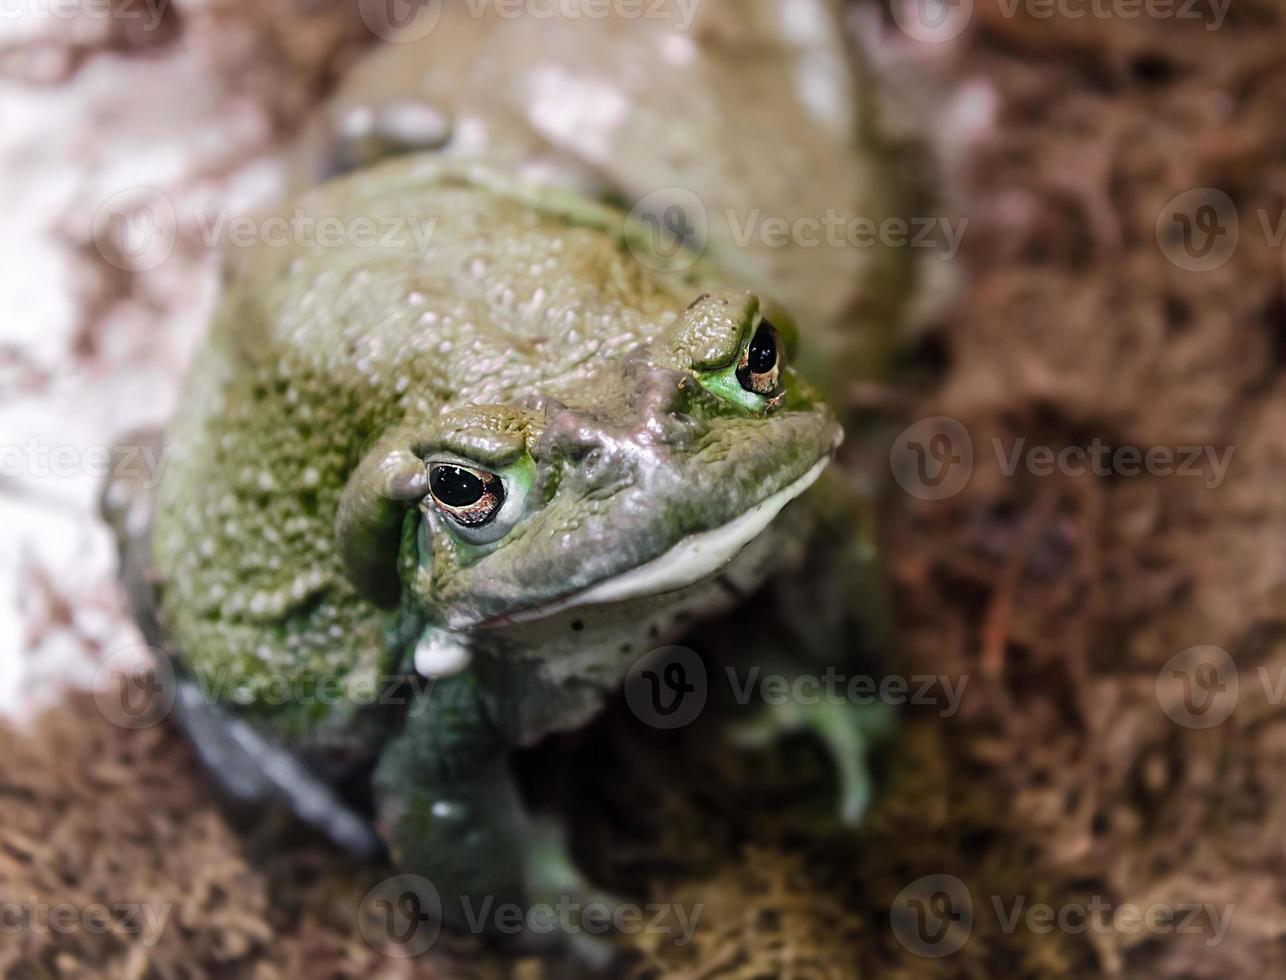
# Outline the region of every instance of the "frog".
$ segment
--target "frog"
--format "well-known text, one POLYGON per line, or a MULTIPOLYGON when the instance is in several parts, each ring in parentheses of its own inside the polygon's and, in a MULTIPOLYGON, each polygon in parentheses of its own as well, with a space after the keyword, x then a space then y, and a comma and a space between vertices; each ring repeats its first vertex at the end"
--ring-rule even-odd
MULTIPOLYGON (((774 590, 786 612, 767 648, 741 652, 795 674, 850 663, 856 645, 884 654, 891 643, 870 483, 832 464, 846 437, 845 385, 885 371, 909 277, 896 254, 741 246, 728 223, 708 220, 733 206, 797 216, 828 200, 880 215, 899 206, 890 153, 871 133, 865 89, 833 4, 760 0, 742 4, 704 3, 688 31, 609 18, 501 19, 447 6, 428 36, 387 42, 368 55, 301 139, 284 214, 347 229, 367 220, 390 232, 373 239, 260 244, 225 255, 221 298, 165 438, 165 471, 153 495, 119 481, 104 490, 104 510, 120 537, 123 580, 145 634, 177 672, 176 717, 224 792, 247 803, 281 802, 344 849, 430 880, 443 922, 467 930, 469 901, 484 896, 521 905, 567 891, 601 894, 574 863, 563 831, 528 812, 509 761, 514 752, 592 723, 645 655, 774 590)), ((887 718, 857 705, 769 708, 734 736, 759 742, 802 727, 822 740, 836 762, 839 819, 856 825, 873 795, 867 757, 888 731, 887 718)))

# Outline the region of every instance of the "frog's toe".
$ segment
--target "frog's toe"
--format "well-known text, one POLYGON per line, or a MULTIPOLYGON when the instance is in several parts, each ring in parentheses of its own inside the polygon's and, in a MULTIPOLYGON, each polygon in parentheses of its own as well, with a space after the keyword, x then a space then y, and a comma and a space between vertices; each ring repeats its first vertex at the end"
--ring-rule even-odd
POLYGON ((583 908, 595 904, 605 905, 609 910, 621 903, 622 899, 593 885, 577 867, 569 851, 564 830, 554 820, 538 819, 533 822, 532 846, 527 865, 527 890, 533 901, 556 905, 561 901, 566 905, 576 904, 583 908))
POLYGON ((453 129, 451 116, 438 106, 418 98, 399 98, 382 102, 347 106, 333 111, 329 127, 330 137, 323 172, 326 177, 342 175, 399 155, 442 148, 450 141, 453 129))
POLYGON ((766 705, 753 716, 730 726, 728 734, 734 745, 743 749, 767 748, 782 737, 807 731, 822 741, 834 766, 839 787, 838 817, 845 826, 858 826, 874 798, 874 786, 869 763, 869 754, 876 745, 890 736, 894 726, 894 711, 882 701, 869 704, 838 703, 823 699, 812 705, 791 701, 766 705))
POLYGON ((604 970, 620 952, 610 936, 610 923, 617 920, 615 912, 626 900, 592 884, 576 866, 570 854, 563 829, 552 820, 537 820, 534 824, 533 845, 527 863, 527 889, 533 908, 538 907, 551 913, 546 918, 556 926, 572 955, 583 965, 594 970, 604 970))

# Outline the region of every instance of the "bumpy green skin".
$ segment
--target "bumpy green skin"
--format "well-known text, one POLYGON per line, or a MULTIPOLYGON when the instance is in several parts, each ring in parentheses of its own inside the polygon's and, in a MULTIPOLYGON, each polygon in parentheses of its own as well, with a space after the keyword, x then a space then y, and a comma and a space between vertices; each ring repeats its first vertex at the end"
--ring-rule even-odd
MULTIPOLYGON (((725 526, 810 473, 835 451, 841 432, 832 413, 787 359, 783 397, 769 404, 739 388, 734 369, 766 310, 786 329, 768 295, 785 296, 800 316, 803 345, 833 392, 855 375, 878 372, 907 279, 901 258, 877 251, 738 248, 725 225, 711 226, 704 259, 655 234, 656 207, 631 218, 590 198, 629 202, 683 173, 713 216, 731 204, 775 216, 819 215, 826 204, 877 220, 892 207, 884 162, 861 137, 852 76, 825 32, 789 44, 758 32, 780 22, 780 0, 755 0, 747 29, 728 5, 703 5, 697 47, 678 51, 664 33, 571 23, 541 27, 489 24, 445 13, 430 57, 414 44, 388 46, 366 69, 383 95, 344 94, 339 106, 378 113, 406 86, 448 92, 447 109, 488 136, 367 168, 304 194, 282 211, 395 230, 375 243, 302 243, 230 253, 224 297, 169 434, 169 462, 156 500, 151 557, 160 626, 182 672, 322 774, 335 759, 372 766, 379 828, 401 866, 430 876, 445 899, 484 894, 517 901, 541 879, 505 758, 508 749, 587 722, 642 652, 679 636, 693 619, 723 610, 773 576, 786 580, 796 614, 777 625, 764 659, 789 670, 841 660, 866 606, 881 604, 869 548, 846 542, 871 530, 849 487, 832 473, 720 567, 675 587, 561 609, 560 603, 648 564, 694 534, 725 526), (478 536, 458 528, 426 495, 429 463, 460 462, 499 473, 508 493, 500 533, 478 536), (468 665, 402 713, 334 695, 336 683, 369 692, 413 671, 427 648, 463 651, 468 665), (551 134, 539 86, 554 73, 575 90, 613 85, 637 112, 551 134), (801 105, 802 78, 820 65, 830 74, 827 110, 801 105), (634 67, 661 71, 668 84, 640 90, 634 67), (582 66, 559 61, 569 49, 593 53, 582 66)), ((832 713, 813 726, 841 758, 845 818, 856 819, 869 795, 861 759, 870 723, 832 713)))
POLYGON ((911 294, 916 249, 860 245, 816 232, 818 220, 865 221, 871 228, 906 212, 905 162, 885 139, 876 87, 844 22, 852 7, 840 0, 703 0, 692 4, 655 4, 632 15, 512 17, 495 5, 435 4, 432 31, 413 29, 394 43, 378 46, 348 72, 327 111, 318 115, 295 160, 296 182, 305 187, 333 171, 336 153, 346 165, 406 150, 418 131, 424 147, 449 159, 485 159, 501 171, 622 203, 667 229, 682 228, 728 276, 781 303, 807 330, 798 356, 801 369, 838 407, 844 388, 859 378, 881 378, 911 294), (442 121, 440 128, 415 124, 426 113, 442 121), (678 8, 686 7, 693 20, 684 22, 678 8))
MULTIPOLYGON (((836 446, 839 430, 808 387, 788 369, 786 400, 770 414, 748 410, 705 390, 694 375, 735 361, 757 317, 754 297, 648 269, 630 250, 623 216, 565 193, 532 192, 488 173, 415 160, 378 167, 304 197, 298 205, 320 218, 417 214, 436 221, 426 254, 411 241, 391 247, 271 248, 240 257, 170 436, 171 458, 158 498, 154 545, 163 617, 190 669, 212 685, 236 675, 242 702, 278 701, 277 692, 307 690, 320 678, 398 671, 426 623, 464 631, 553 600, 655 558, 688 534, 722 525, 801 475, 836 446), (524 465, 533 479, 525 517, 503 540, 481 546, 462 540, 426 507, 427 553, 416 560, 403 603, 396 569, 404 519, 417 505, 376 484, 389 453, 399 449, 419 468, 428 457, 459 458, 498 469, 524 465)), ((324 718, 289 716, 304 698, 282 705, 280 723, 304 736, 324 718)), ((480 648, 502 646, 540 626, 487 629, 480 648)))

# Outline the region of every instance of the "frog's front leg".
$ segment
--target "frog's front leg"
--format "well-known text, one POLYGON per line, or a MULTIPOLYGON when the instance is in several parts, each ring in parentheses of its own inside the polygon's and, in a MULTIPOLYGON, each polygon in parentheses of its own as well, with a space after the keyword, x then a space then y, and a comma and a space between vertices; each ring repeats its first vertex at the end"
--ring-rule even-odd
POLYGON ((833 466, 798 504, 811 512, 810 546, 802 568, 772 583, 774 623, 747 644, 741 667, 780 677, 789 696, 774 698, 756 706, 754 713, 732 728, 733 740, 743 746, 763 746, 786 734, 805 730, 820 739, 832 761, 839 789, 838 814, 844 824, 856 826, 872 801, 871 752, 890 736, 896 723, 893 708, 872 695, 876 679, 888 665, 892 646, 889 602, 875 543, 873 501, 853 485, 845 471, 833 466), (855 679, 861 679, 860 697, 849 697, 855 679))
POLYGON ((529 944, 543 937, 505 934, 500 909, 517 906, 526 915, 533 902, 556 903, 561 895, 575 895, 578 907, 604 898, 587 885, 570 858, 563 836, 553 824, 535 819, 525 811, 509 764, 510 745, 489 719, 474 676, 466 672, 442 679, 410 709, 403 732, 384 750, 374 776, 379 823, 398 867, 432 881, 441 901, 443 922, 451 929, 529 944))

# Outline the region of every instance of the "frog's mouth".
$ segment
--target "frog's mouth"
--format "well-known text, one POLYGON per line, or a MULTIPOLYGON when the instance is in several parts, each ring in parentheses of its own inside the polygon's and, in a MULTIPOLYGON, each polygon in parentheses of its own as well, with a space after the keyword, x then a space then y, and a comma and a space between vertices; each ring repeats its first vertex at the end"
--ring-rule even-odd
POLYGON ((742 549, 762 533, 786 505, 806 491, 819 477, 832 458, 828 454, 792 483, 761 500, 735 519, 717 527, 687 535, 657 557, 618 575, 602 580, 579 591, 544 604, 498 616, 481 624, 485 627, 497 627, 547 618, 578 606, 608 604, 675 591, 708 577, 733 560, 742 549))

